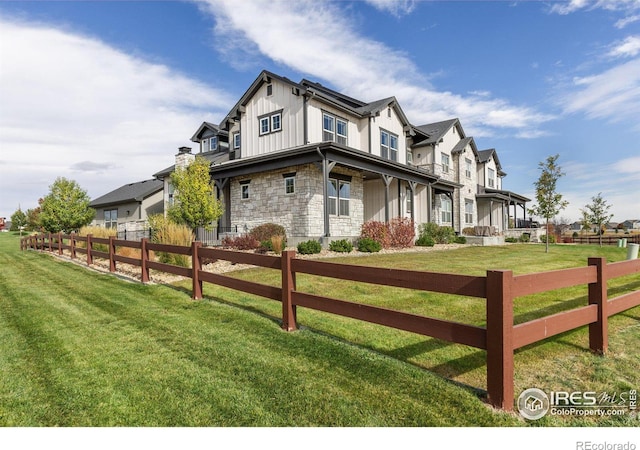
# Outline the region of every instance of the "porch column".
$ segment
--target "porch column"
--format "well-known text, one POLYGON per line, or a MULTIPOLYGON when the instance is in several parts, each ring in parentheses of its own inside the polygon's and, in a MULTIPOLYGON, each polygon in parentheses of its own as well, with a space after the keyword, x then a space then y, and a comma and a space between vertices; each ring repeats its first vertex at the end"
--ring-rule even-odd
POLYGON ((391 176, 386 175, 382 174, 382 179, 385 185, 385 223, 389 223, 390 219, 389 202, 389 189, 391 182, 394 178, 391 176))
POLYGON ((323 198, 324 220, 324 236, 329 238, 330 234, 330 224, 329 203, 328 190, 329 178, 329 174, 331 170, 335 167, 336 162, 329 162, 325 156, 322 163, 323 181, 323 198))
POLYGON ((416 199, 415 193, 417 184, 418 183, 414 181, 410 181, 408 182, 412 197, 411 201, 411 205, 410 216, 412 221, 415 221, 415 197, 416 199))

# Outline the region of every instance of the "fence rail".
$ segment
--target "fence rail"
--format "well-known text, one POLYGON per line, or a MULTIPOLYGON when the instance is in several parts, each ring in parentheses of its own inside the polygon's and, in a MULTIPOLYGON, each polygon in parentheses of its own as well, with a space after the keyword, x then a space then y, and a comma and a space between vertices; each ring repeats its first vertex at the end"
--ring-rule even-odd
MULTIPOLYGON (((635 243, 640 244, 640 233, 636 233, 632 234, 627 234, 613 235, 608 235, 602 236, 602 245, 618 245, 619 240, 625 239, 627 243, 635 243)), ((570 238, 571 242, 577 244, 584 244, 599 245, 600 241, 600 236, 576 236, 570 238)))
POLYGON ((138 242, 73 235, 51 234, 25 237, 21 241, 21 248, 62 253, 69 249, 72 258, 84 253, 89 266, 95 257, 109 259, 111 272, 116 271, 118 261, 141 267, 141 281, 148 282, 150 269, 176 274, 192 279, 192 298, 201 299, 203 282, 212 283, 282 302, 282 327, 287 331, 297 330, 297 307, 303 307, 390 327, 486 350, 487 366, 487 391, 489 404, 510 411, 514 405, 514 354, 515 350, 570 330, 585 326, 589 327, 589 348, 596 353, 606 354, 608 343, 608 317, 640 305, 640 290, 609 299, 607 295, 607 281, 618 277, 640 274, 640 259, 606 264, 605 258, 590 258, 586 267, 514 276, 511 271, 487 271, 486 276, 472 276, 394 269, 387 269, 296 259, 294 251, 284 251, 280 257, 205 248, 197 240, 189 247, 150 243, 145 238, 138 242), (486 326, 482 327, 311 294, 297 290, 296 277, 298 273, 351 281, 486 299, 486 326), (513 303, 518 297, 581 285, 588 285, 588 303, 581 307, 514 325, 513 303), (212 273, 202 269, 204 262, 222 260, 274 269, 281 272, 281 286, 271 286, 212 273), (149 252, 153 251, 191 256, 191 268, 181 267, 149 260, 149 252), (116 254, 119 247, 140 249, 140 259, 116 254), (108 252, 95 250, 94 245, 107 245, 108 252))

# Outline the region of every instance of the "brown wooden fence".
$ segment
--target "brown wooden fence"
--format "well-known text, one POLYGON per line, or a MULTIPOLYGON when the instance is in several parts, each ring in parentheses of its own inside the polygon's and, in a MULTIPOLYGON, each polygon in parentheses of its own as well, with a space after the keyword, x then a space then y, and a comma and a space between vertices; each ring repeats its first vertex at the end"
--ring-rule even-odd
POLYGON ((489 270, 484 277, 369 267, 296 259, 294 251, 284 251, 281 256, 272 256, 205 248, 198 241, 187 247, 150 243, 145 239, 139 242, 71 235, 52 234, 26 237, 21 240, 21 248, 63 252, 66 248, 74 259, 79 254, 86 255, 87 264, 92 264, 95 257, 109 260, 110 271, 116 271, 118 261, 140 267, 142 282, 148 281, 150 269, 181 275, 192 279, 192 295, 194 299, 201 299, 203 282, 216 284, 282 302, 282 327, 290 332, 297 329, 296 307, 304 307, 365 321, 486 350, 487 354, 487 392, 490 405, 512 411, 514 404, 514 350, 583 326, 589 325, 589 349, 600 354, 606 353, 608 345, 608 317, 640 305, 640 290, 610 299, 607 295, 607 281, 618 277, 640 273, 640 259, 607 264, 604 258, 590 258, 586 267, 514 276, 509 270, 489 270), (423 316, 301 292, 296 289, 296 273, 302 273, 338 279, 486 299, 486 326, 482 327, 423 316), (588 285, 588 303, 581 307, 514 325, 513 303, 518 297, 581 285, 588 285), (271 286, 212 273, 202 270, 202 260, 221 260, 281 270, 281 287, 271 286), (151 261, 148 251, 157 251, 191 256, 191 267, 187 268, 151 261), (140 248, 140 258, 125 257, 117 254, 117 247, 140 248), (107 245, 108 252, 94 250, 94 244, 107 245), (86 242, 82 248, 77 242, 86 242))
MULTIPOLYGON (((602 236, 602 245, 611 245, 616 246, 620 241, 624 239, 627 243, 635 243, 640 244, 640 234, 636 233, 637 234, 632 234, 606 235, 602 236)), ((563 238, 563 241, 578 244, 582 244, 599 245, 600 241, 600 236, 577 236, 575 237, 567 237, 563 238)))

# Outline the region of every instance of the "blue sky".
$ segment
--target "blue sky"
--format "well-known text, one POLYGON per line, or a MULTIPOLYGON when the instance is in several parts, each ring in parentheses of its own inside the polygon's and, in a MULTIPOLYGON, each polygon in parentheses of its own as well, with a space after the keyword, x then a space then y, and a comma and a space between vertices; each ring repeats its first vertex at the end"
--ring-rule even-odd
POLYGON ((8 217, 18 208, 34 208, 58 175, 77 180, 93 199, 124 184, 151 178, 152 174, 172 164, 179 145, 193 146, 189 139, 203 121, 219 122, 263 68, 297 81, 306 77, 367 102, 395 95, 412 124, 418 125, 458 117, 467 135, 473 135, 480 149, 495 148, 506 173, 503 188, 534 198, 534 183, 539 175, 538 163, 557 153, 565 175, 557 186, 570 204, 559 216, 578 221, 580 209, 601 191, 617 221, 640 218, 640 0, 502 1, 347 1, 209 0, 205 1, 65 1, 0 1, 0 216, 8 217))

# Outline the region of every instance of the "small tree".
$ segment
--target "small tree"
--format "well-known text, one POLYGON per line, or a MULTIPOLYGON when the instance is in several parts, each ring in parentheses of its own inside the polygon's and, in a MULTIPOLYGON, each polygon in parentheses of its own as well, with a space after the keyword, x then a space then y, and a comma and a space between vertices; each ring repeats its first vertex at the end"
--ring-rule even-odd
MULTIPOLYGON (((562 195, 557 192, 557 181, 564 175, 557 163, 559 156, 557 153, 555 156, 549 156, 545 162, 540 162, 539 167, 541 171, 540 177, 534 184, 536 188, 536 199, 538 203, 529 210, 530 214, 542 217, 546 219, 546 233, 549 237, 551 220, 563 209, 567 208, 568 202, 562 199, 562 195)), ((549 248, 549 239, 546 239, 546 246, 545 250, 548 254, 549 248)))
POLYGON ((207 227, 223 214, 221 202, 215 198, 209 172, 210 165, 208 160, 198 155, 186 168, 180 168, 171 174, 171 182, 175 189, 175 204, 168 209, 168 216, 177 223, 186 224, 194 230, 199 227, 207 227))
POLYGON ((63 177, 59 177, 50 187, 50 191, 48 195, 44 197, 41 204, 40 223, 45 230, 53 233, 62 232, 70 232, 89 224, 95 216, 95 211, 89 207, 90 199, 86 191, 81 188, 75 181, 67 179, 63 177))
POLYGON ((588 212, 589 211, 581 210, 582 216, 580 223, 581 225, 581 231, 584 235, 585 232, 589 232, 591 229, 591 225, 590 218, 588 212))
POLYGON ((602 246, 602 239, 603 231, 613 216, 614 215, 608 212, 611 206, 607 204, 606 200, 602 198, 602 194, 598 192, 598 196, 592 197, 592 203, 586 205, 584 210, 580 211, 588 217, 590 222, 596 225, 598 230, 600 230, 599 234, 599 245, 602 246))
POLYGON ((20 235, 22 235, 22 232, 25 228, 27 223, 27 215, 19 207, 11 217, 11 227, 10 231, 20 231, 20 235))

